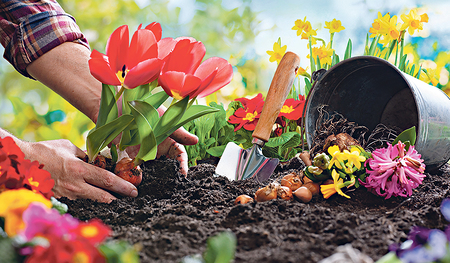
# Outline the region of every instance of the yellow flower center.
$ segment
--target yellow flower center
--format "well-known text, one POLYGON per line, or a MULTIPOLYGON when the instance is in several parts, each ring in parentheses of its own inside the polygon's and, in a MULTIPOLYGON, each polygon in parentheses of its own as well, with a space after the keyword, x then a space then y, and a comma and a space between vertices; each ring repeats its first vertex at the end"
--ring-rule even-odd
POLYGON ((33 178, 34 177, 31 177, 28 179, 28 183, 32 186, 38 187, 39 186, 39 182, 38 181, 34 181, 33 178))
POLYGON ((171 90, 172 96, 172 97, 177 100, 181 100, 184 98, 180 95, 181 94, 176 92, 172 90, 171 90))
POLYGON ((116 75, 121 83, 122 87, 124 84, 124 80, 126 76, 129 71, 130 70, 126 69, 126 65, 123 65, 123 66, 122 70, 118 71, 116 74, 116 75))
POLYGON ((90 262, 89 257, 85 252, 83 252, 79 251, 81 252, 76 252, 74 256, 73 257, 73 261, 71 262, 78 263, 85 263, 90 262))
POLYGON ((245 118, 243 118, 243 120, 247 120, 251 122, 251 121, 255 121, 253 120, 255 119, 257 115, 257 111, 253 112, 255 113, 247 113, 245 118))
POLYGON ((283 105, 282 109, 279 111, 282 113, 290 113, 294 111, 294 108, 291 106, 283 105))
POLYGON ((98 233, 99 232, 97 227, 93 226, 86 226, 82 228, 81 231, 82 236, 87 237, 85 238, 90 238, 95 237, 98 233))
POLYGON ((420 21, 418 20, 412 20, 411 22, 411 26, 412 28, 417 29, 420 25, 420 21))

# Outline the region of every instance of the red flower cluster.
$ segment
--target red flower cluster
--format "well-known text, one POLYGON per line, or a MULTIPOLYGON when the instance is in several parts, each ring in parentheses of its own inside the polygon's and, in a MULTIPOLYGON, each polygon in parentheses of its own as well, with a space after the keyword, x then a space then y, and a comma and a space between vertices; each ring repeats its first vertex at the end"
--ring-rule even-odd
POLYGON ((231 80, 233 72, 232 66, 224 58, 212 57, 201 63, 206 51, 203 43, 192 38, 186 37, 161 39, 162 31, 160 24, 155 22, 142 29, 140 25, 138 30, 134 33, 130 44, 128 26, 124 25, 115 30, 108 40, 106 48, 106 55, 94 50, 89 61, 90 70, 92 75, 104 84, 119 86, 120 85, 128 89, 132 89, 158 79, 159 84, 169 96, 179 100, 187 96, 191 99, 195 97, 204 97, 218 90, 228 84, 231 80))
POLYGON ((6 137, 2 139, 0 137, 0 192, 6 190, 24 188, 40 193, 47 198, 50 199, 53 195, 52 189, 54 185, 54 181, 49 172, 43 169, 43 165, 41 165, 36 161, 31 162, 30 160, 24 159, 24 154, 11 137, 6 137))
MULTIPOLYGON (((260 92, 257 96, 252 99, 240 98, 234 100, 241 102, 243 108, 239 108, 235 111, 234 115, 230 116, 229 123, 238 124, 235 128, 235 132, 236 131, 243 127, 245 129, 250 131, 254 130, 258 121, 263 107, 264 101, 263 97, 260 92)), ((287 99, 282 107, 278 116, 277 122, 283 127, 285 127, 286 123, 282 118, 282 116, 290 120, 296 120, 300 119, 303 115, 303 109, 305 104, 305 100, 304 96, 300 95, 298 100, 293 98, 287 99)), ((274 131, 277 136, 281 135, 282 131, 282 128, 278 128, 274 131)))
POLYGON ((47 239, 49 245, 36 245, 33 249, 33 253, 26 258, 26 263, 34 263, 71 262, 98 263, 106 262, 105 258, 98 250, 97 245, 104 241, 109 235, 111 230, 98 219, 94 219, 87 223, 80 223, 76 228, 69 231, 75 234, 72 235, 60 236, 54 234, 43 236, 43 238, 47 239))

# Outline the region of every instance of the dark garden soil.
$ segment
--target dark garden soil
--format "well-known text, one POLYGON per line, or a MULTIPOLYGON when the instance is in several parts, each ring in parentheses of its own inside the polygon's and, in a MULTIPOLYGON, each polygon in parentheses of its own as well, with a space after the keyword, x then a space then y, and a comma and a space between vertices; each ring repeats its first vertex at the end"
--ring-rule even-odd
MULTIPOLYGON (((239 181, 230 181, 223 177, 214 177, 215 166, 211 164, 202 164, 190 168, 187 179, 178 172, 178 163, 172 160, 163 159, 148 162, 143 165, 144 176, 137 198, 124 198, 105 204, 89 200, 69 200, 65 198, 60 199, 69 206, 69 213, 82 220, 99 218, 113 229, 113 238, 128 241, 141 247, 140 256, 141 262, 179 262, 184 256, 204 253, 207 238, 226 230, 230 230, 237 236, 237 249, 234 262, 316 262, 333 254, 338 246, 349 243, 355 248, 376 260, 388 252, 388 247, 391 243, 404 241, 411 227, 415 225, 443 229, 447 224, 439 209, 442 200, 450 195, 450 165, 445 165, 440 170, 428 175, 410 198, 392 198, 387 200, 369 193, 362 187, 352 192, 346 192, 352 199, 347 199, 336 194, 326 200, 321 196, 314 196, 311 202, 306 204, 296 201, 272 200, 267 202, 238 205, 233 204, 236 197, 242 194, 253 196, 256 190, 263 185, 253 180, 239 181)), ((282 176, 294 171, 299 172, 304 166, 300 159, 294 158, 288 163, 278 166, 271 180, 280 180, 282 176)))

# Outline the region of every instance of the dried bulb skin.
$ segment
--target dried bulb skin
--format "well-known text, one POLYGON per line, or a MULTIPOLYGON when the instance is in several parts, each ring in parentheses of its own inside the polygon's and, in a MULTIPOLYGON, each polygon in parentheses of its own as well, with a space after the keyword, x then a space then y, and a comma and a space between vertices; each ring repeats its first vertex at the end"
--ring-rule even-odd
POLYGON ((245 204, 251 202, 253 202, 253 198, 249 197, 251 196, 245 195, 241 195, 237 197, 234 203, 234 205, 241 204, 245 204))
POLYGON ((351 145, 355 145, 360 146, 359 142, 348 134, 346 133, 340 133, 336 135, 332 135, 328 136, 325 140, 325 143, 322 149, 326 152, 330 146, 337 145, 338 145, 339 148, 341 152, 345 150, 349 150, 351 145))
POLYGON ((303 186, 294 191, 293 195, 299 200, 305 203, 306 203, 310 202, 312 198, 312 194, 310 190, 307 187, 303 186))
POLYGON ((277 196, 282 199, 287 200, 291 200, 293 199, 292 190, 288 187, 284 186, 280 186, 277 191, 277 196))
POLYGON ((301 180, 299 175, 296 173, 290 173, 282 178, 281 182, 281 186, 285 186, 290 188, 292 192, 299 188, 303 184, 301 180))
POLYGON ((277 193, 280 186, 278 183, 273 182, 264 187, 257 190, 255 194, 255 200, 258 202, 263 202, 278 198, 277 197, 277 193))
POLYGON ((132 159, 128 157, 124 157, 118 162, 117 163, 114 172, 116 175, 129 182, 136 186, 136 187, 141 183, 142 179, 142 171, 139 166, 134 167, 134 163, 132 159))

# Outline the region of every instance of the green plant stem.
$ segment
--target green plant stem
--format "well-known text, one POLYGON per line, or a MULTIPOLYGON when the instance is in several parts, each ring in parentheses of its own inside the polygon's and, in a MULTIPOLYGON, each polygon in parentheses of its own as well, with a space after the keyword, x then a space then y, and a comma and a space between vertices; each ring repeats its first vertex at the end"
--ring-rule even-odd
POLYGON ((333 40, 334 36, 334 32, 330 34, 330 49, 332 49, 333 40))
POLYGON ((120 97, 123 93, 125 89, 124 85, 123 87, 122 85, 119 91, 116 95, 115 98, 115 102, 117 102, 120 97))
POLYGON ((403 55, 404 51, 403 53, 404 45, 404 35, 406 30, 402 30, 400 34, 401 34, 401 38, 400 42, 401 40, 400 55, 400 59, 402 59, 403 55))

